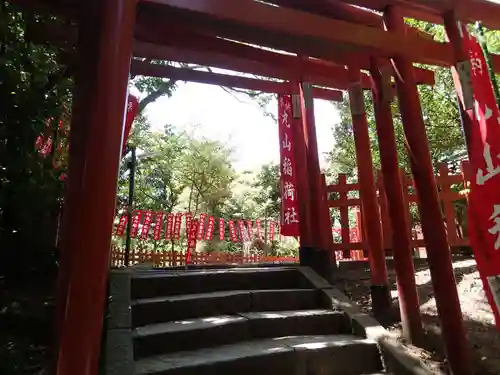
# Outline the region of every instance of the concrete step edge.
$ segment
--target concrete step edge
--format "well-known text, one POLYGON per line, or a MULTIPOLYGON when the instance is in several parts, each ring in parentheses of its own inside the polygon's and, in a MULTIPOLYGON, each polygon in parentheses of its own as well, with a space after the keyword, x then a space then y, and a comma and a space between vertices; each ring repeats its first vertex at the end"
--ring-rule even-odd
POLYGON ((244 321, 250 321, 254 319, 264 320, 275 319, 289 319, 299 317, 308 318, 312 318, 320 316, 336 316, 345 313, 338 311, 323 309, 309 309, 307 310, 264 311, 260 312, 248 312, 236 314, 205 317, 152 324, 134 328, 132 337, 137 338, 150 336, 167 334, 171 332, 187 331, 191 331, 203 329, 215 329, 221 325, 238 324, 244 321))
POLYGON ((244 274, 242 275, 265 273, 289 273, 298 272, 297 267, 264 267, 260 268, 236 268, 214 269, 188 270, 177 270, 173 271, 169 270, 143 269, 142 270, 138 269, 132 271, 131 274, 132 279, 157 278, 189 277, 192 276, 213 276, 230 274, 233 275, 237 275, 244 274))
POLYGON ((203 299, 227 297, 238 295, 266 293, 281 293, 299 292, 301 293, 306 292, 315 293, 317 289, 307 288, 302 289, 298 288, 292 288, 288 289, 265 289, 233 290, 198 293, 174 295, 168 295, 159 297, 145 298, 139 298, 131 301, 131 305, 133 306, 145 304, 151 304, 167 302, 174 302, 186 300, 203 299))
MULTIPOLYGON (((282 354, 311 353, 319 353, 323 351, 334 350, 347 347, 352 350, 357 347, 371 352, 375 368, 367 370, 375 374, 381 371, 381 364, 375 363, 378 355, 378 347, 374 341, 351 335, 310 335, 306 336, 281 337, 261 340, 256 340, 221 346, 190 351, 178 352, 139 359, 135 364, 135 375, 142 375, 151 374, 160 375, 167 374, 182 369, 191 369, 202 372, 203 367, 214 366, 230 362, 236 362, 251 358, 257 358, 265 356, 274 356, 282 354)), ((354 356, 350 362, 360 362, 360 357, 354 356)), ((299 355, 297 359, 303 359, 304 355, 299 355)), ((362 362, 368 360, 364 357, 362 362)))

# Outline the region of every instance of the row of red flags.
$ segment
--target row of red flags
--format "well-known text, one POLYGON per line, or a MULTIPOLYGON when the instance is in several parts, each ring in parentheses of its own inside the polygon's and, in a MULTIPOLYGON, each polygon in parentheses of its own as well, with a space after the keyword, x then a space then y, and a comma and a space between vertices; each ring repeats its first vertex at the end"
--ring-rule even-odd
MULTIPOLYGON (((132 215, 131 234, 132 238, 148 239, 151 228, 153 225, 153 237, 156 241, 161 239, 170 240, 181 240, 181 227, 184 218, 186 236, 192 228, 193 218, 191 213, 174 213, 154 212, 150 210, 136 210, 132 215), (139 228, 142 223, 141 232, 139 235, 139 228)), ((255 233, 259 240, 263 240, 263 234, 260 220, 228 220, 230 242, 242 242, 253 241, 255 233)), ((224 240, 225 236, 226 220, 222 218, 217 219, 203 212, 196 220, 197 227, 196 236, 196 240, 212 240, 214 235, 216 221, 218 221, 219 240, 224 240)), ((128 217, 125 211, 121 216, 116 229, 116 235, 121 236, 125 235, 128 221, 128 217)), ((271 221, 269 225, 268 240, 272 242, 276 233, 276 223, 271 221)))

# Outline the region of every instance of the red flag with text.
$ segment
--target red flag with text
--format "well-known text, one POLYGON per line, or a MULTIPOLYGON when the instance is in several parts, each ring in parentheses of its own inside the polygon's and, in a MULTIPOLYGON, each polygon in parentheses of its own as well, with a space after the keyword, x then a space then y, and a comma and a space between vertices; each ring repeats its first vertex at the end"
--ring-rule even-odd
POLYGON ((469 197, 469 233, 471 243, 485 292, 494 313, 497 329, 500 329, 500 316, 499 312, 500 300, 500 116, 488 71, 486 60, 480 45, 476 39, 468 34, 466 30, 462 30, 464 47, 468 51, 471 70, 470 76, 474 102, 474 117, 470 137, 470 161, 472 169, 471 190, 469 197))
POLYGON ((173 239, 179 241, 181 237, 181 227, 183 214, 181 213, 176 213, 175 216, 174 226, 173 239))
POLYGON ((121 216, 117 227, 116 234, 116 235, 120 236, 122 236, 124 235, 128 220, 128 217, 127 212, 123 212, 121 216))
POLYGON ((223 241, 225 238, 225 220, 222 218, 220 218, 219 221, 219 237, 220 241, 223 241))
POLYGON ((149 211, 149 210, 145 212, 145 217, 142 228, 141 235, 141 239, 147 239, 148 237, 153 215, 152 211, 149 211))
POLYGON ((280 152, 281 198, 282 203, 281 212, 281 224, 280 233, 284 236, 299 236, 299 218, 298 211, 299 211, 297 199, 294 148, 292 125, 292 99, 290 95, 278 95, 278 114, 279 132, 280 152))
MULTIPOLYGON (((167 221, 165 233, 165 238, 166 240, 170 240, 173 236, 174 222, 175 214, 171 213, 168 213, 167 217, 167 221)), ((180 227, 179 225, 179 229, 180 231, 180 227)))
POLYGON ((132 126, 134 120, 137 114, 139 107, 139 102, 138 98, 133 95, 129 93, 127 106, 126 113, 125 124, 123 136, 122 152, 125 152, 126 144, 128 140, 132 126))
POLYGON ((132 219, 131 236, 131 238, 135 238, 137 235, 143 212, 144 211, 138 210, 136 210, 134 215, 132 219))
POLYGON ((209 241, 213 239, 213 234, 215 226, 215 218, 212 216, 210 216, 208 220, 208 224, 206 233, 205 238, 206 241, 209 241))
POLYGON ((163 212, 157 212, 156 214, 156 218, 154 232, 154 240, 156 241, 160 239, 161 237, 162 226, 164 214, 163 212))
POLYGON ((199 220, 197 219, 193 219, 189 221, 189 227, 187 227, 186 231, 188 238, 188 245, 186 250, 185 259, 185 263, 186 265, 190 263, 191 262, 191 258, 192 252, 196 251, 197 234, 198 232, 199 220))

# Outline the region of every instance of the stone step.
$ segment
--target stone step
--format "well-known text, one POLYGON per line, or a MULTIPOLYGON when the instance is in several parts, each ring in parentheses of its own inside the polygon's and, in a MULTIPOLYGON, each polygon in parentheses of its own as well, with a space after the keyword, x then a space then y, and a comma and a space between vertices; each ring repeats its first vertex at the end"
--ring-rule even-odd
POLYGON ((132 276, 131 299, 150 298, 161 296, 167 296, 187 294, 204 293, 219 291, 238 290, 275 289, 303 289, 312 287, 307 279, 295 268, 284 268, 271 267, 267 268, 243 268, 179 271, 143 270, 134 272, 132 276))
POLYGON ((134 354, 136 359, 157 354, 199 349, 229 344, 257 338, 264 338, 299 335, 330 334, 351 333, 349 318, 344 312, 327 310, 296 310, 294 311, 254 312, 182 320, 144 326, 135 328, 133 332, 134 346, 134 354))
POLYGON ((251 341, 230 345, 192 351, 187 351, 161 355, 136 361, 135 375, 227 375, 231 374, 244 375, 266 374, 279 375, 349 375, 372 374, 383 371, 378 348, 375 342, 350 335, 319 335, 317 336, 306 336, 286 337, 251 341))
POLYGON ((312 309, 320 307, 320 296, 318 291, 313 289, 278 289, 276 290, 238 290, 170 296, 142 299, 132 301, 132 319, 134 327, 163 322, 209 316, 213 316, 254 311, 267 311, 312 309))

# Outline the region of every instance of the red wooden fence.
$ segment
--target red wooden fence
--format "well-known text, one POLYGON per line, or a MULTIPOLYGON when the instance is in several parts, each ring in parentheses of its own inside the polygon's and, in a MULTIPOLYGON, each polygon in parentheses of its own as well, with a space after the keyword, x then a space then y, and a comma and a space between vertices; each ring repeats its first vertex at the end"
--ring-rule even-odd
MULTIPOLYGON (((252 254, 244 257, 241 252, 236 253, 220 252, 196 252, 191 255, 190 264, 194 265, 237 264, 273 263, 278 264, 294 262, 295 263, 299 262, 298 257, 290 256, 266 256, 258 254, 252 254)), ((146 262, 150 263, 155 267, 185 266, 185 254, 181 252, 163 251, 154 251, 139 246, 131 251, 129 259, 130 265, 133 265, 146 262)), ((112 246, 111 259, 111 267, 124 267, 124 248, 116 246, 112 246)), ((347 259, 343 257, 342 251, 336 251, 335 256, 336 260, 341 261, 363 260, 362 251, 354 250, 347 259)))
MULTIPOLYGON (((364 251, 368 250, 368 244, 364 241, 363 222, 360 214, 359 183, 347 183, 347 178, 345 174, 339 174, 337 184, 328 185, 328 192, 336 193, 334 198, 330 197, 329 206, 340 211, 341 236, 340 241, 334 244, 334 250, 343 250, 344 256, 348 256, 348 252, 353 250, 364 251), (350 236, 349 219, 349 209, 355 209, 358 220, 359 237, 354 239, 350 236), (350 192, 355 192, 355 197, 348 197, 350 192)), ((461 227, 462 218, 457 218, 457 212, 454 206, 458 200, 466 203, 470 177, 468 162, 461 162, 461 172, 457 174, 451 174, 446 164, 438 165, 438 174, 435 176, 443 209, 443 219, 446 223, 448 240, 451 248, 458 248, 470 245, 466 232, 466 228, 461 227)), ((410 207, 417 204, 418 200, 411 178, 402 171, 404 199, 406 203, 409 226, 408 230, 412 239, 413 248, 425 247, 425 242, 421 234, 420 228, 412 223, 410 216, 410 207)), ((381 214, 384 243, 385 249, 392 249, 391 238, 391 225, 387 211, 387 204, 380 173, 377 179, 378 196, 381 214)))

